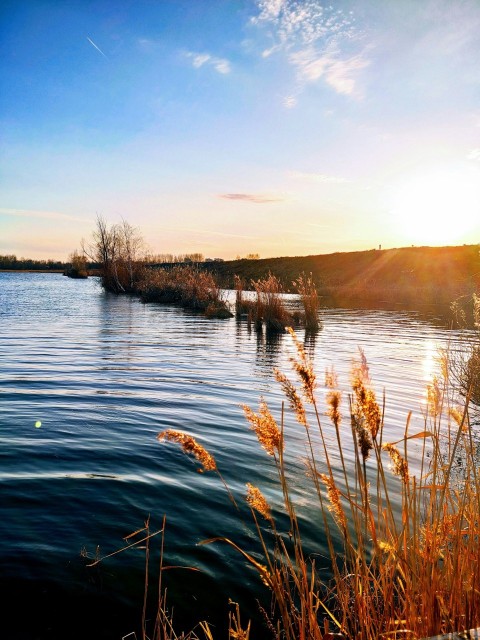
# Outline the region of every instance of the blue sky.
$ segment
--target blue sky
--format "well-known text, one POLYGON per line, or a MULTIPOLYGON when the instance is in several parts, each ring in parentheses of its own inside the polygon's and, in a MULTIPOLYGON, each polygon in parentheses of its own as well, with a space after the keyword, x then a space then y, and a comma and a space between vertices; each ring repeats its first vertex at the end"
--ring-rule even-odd
POLYGON ((0 254, 64 259, 91 235, 97 213, 113 223, 123 218, 140 229, 152 253, 202 252, 207 257, 232 258, 256 251, 261 257, 312 254, 396 246, 480 243, 480 2, 476 0, 355 0, 327 3, 314 0, 66 1, 3 0, 0 9, 0 254))

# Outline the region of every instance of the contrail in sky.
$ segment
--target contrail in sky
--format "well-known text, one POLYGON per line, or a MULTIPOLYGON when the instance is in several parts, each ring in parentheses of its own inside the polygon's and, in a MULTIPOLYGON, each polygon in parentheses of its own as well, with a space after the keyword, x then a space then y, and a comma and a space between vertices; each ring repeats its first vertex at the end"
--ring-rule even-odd
POLYGON ((101 49, 87 36, 87 38, 86 38, 94 48, 98 51, 106 58, 108 58, 107 57, 101 49))

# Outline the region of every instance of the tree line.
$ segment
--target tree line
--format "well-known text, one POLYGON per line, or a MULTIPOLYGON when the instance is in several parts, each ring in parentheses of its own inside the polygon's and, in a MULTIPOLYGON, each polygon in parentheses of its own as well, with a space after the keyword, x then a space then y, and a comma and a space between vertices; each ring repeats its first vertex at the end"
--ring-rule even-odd
POLYGON ((13 255, 0 255, 0 270, 63 270, 67 265, 62 261, 50 259, 46 260, 40 260, 28 259, 23 257, 19 258, 12 254, 13 255))

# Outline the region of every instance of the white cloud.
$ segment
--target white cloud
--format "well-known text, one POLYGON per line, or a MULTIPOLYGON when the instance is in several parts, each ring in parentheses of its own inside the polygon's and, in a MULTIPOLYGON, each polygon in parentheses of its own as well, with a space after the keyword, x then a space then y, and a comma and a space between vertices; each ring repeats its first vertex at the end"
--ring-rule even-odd
POLYGON ((476 148, 472 150, 471 150, 469 154, 467 155, 467 159, 476 161, 480 161, 480 148, 476 148))
POLYGON ((338 93, 351 96, 359 95, 358 84, 359 72, 369 64, 363 43, 364 33, 357 28, 353 12, 347 12, 329 5, 324 5, 318 0, 257 0, 258 15, 252 18, 252 23, 267 30, 271 45, 264 49, 261 55, 266 58, 280 52, 286 54, 288 63, 296 69, 299 87, 322 80, 338 93))
POLYGON ((208 53, 203 53, 187 52, 187 57, 191 59, 193 67, 197 69, 207 64, 212 66, 219 73, 224 75, 231 72, 231 67, 230 63, 227 59, 215 57, 208 53))
POLYGON ((195 68, 199 68, 211 60, 211 56, 208 54, 192 54, 192 63, 195 68))
POLYGON ((225 59, 221 59, 213 58, 212 63, 214 67, 218 72, 222 74, 226 74, 230 73, 231 69, 229 61, 225 59))
POLYGON ((283 98, 283 104, 285 108, 290 109, 294 108, 297 104, 297 98, 294 96, 290 95, 283 98))
POLYGON ((321 42, 326 45, 333 41, 337 42, 358 37, 359 32, 355 25, 355 20, 353 12, 346 12, 329 5, 324 5, 318 0, 304 0, 300 2, 296 0, 257 0, 259 14, 251 20, 254 24, 268 26, 272 28, 271 36, 277 46, 287 48, 312 45, 321 42))
POLYGON ((271 20, 278 19, 280 13, 285 6, 287 0, 259 0, 257 4, 260 10, 260 15, 253 21, 267 20, 271 20))
POLYGON ((356 72, 368 66, 369 62, 360 56, 356 56, 345 60, 334 60, 327 69, 325 75, 327 83, 338 93, 346 95, 358 95, 355 76, 356 72))

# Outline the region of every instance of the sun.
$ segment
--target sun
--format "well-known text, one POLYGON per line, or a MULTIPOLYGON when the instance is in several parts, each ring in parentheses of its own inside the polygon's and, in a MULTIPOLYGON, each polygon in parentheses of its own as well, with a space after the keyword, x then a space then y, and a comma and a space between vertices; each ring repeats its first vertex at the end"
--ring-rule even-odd
POLYGON ((390 193, 390 203, 389 210, 392 217, 392 224, 398 232, 410 242, 414 244, 451 245, 460 240, 465 241, 478 242, 480 233, 480 169, 466 165, 454 167, 438 167, 419 171, 399 181, 390 193))

